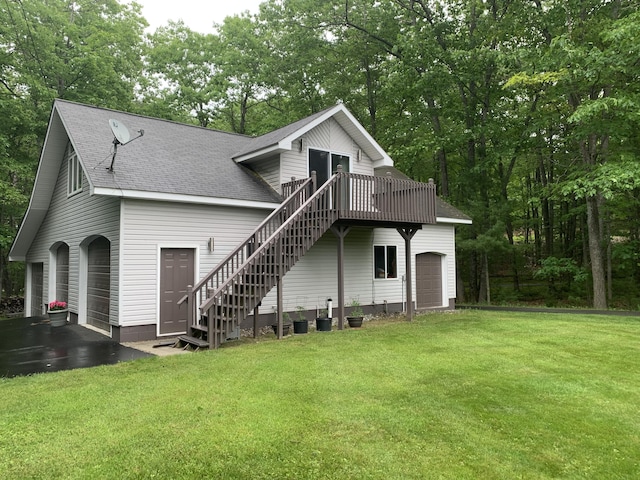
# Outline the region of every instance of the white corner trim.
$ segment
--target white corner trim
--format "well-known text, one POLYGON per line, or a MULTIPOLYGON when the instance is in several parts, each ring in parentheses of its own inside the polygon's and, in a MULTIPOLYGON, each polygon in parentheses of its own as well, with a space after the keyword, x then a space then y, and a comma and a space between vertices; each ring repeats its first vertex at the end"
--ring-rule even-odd
POLYGON ((203 196, 140 191, 101 187, 96 187, 93 191, 94 195, 112 196, 124 198, 161 201, 181 203, 188 203, 210 205, 255 208, 271 210, 280 207, 279 203, 264 202, 221 198, 203 196))

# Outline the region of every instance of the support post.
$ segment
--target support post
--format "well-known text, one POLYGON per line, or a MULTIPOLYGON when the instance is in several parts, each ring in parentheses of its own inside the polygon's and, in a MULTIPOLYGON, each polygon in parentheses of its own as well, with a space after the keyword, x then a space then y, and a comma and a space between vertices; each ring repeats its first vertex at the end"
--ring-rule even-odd
POLYGON ((344 289, 344 239, 351 228, 347 226, 332 226, 331 229, 338 241, 337 269, 338 283, 338 329, 343 331, 344 325, 345 312, 344 289))
POLYGON ((311 172, 312 186, 312 190, 311 195, 312 195, 316 192, 317 188, 317 173, 315 170, 311 172))
POLYGON ((407 320, 412 321, 414 314, 412 284, 412 274, 411 276, 412 265, 411 240, 419 228, 408 228, 398 228, 397 230, 405 240, 405 257, 406 271, 405 275, 406 281, 406 291, 407 313, 407 320))
POLYGON ((283 336, 283 286, 282 277, 278 276, 276 285, 277 291, 277 313, 276 311, 277 319, 277 338, 282 340, 283 336))
POLYGON ((253 338, 256 339, 258 338, 258 326, 259 312, 259 308, 261 304, 261 302, 260 302, 255 306, 254 310, 253 321, 253 338))
POLYGON ((190 334, 190 328, 194 323, 196 309, 195 308, 196 302, 193 293, 193 286, 188 284, 187 289, 187 334, 190 334))

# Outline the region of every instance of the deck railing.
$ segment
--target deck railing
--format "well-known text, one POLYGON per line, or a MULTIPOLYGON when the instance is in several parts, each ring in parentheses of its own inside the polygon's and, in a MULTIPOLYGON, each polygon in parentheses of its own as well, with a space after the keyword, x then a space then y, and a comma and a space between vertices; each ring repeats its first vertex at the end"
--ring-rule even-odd
POLYGON ((212 348, 216 348, 228 333, 229 325, 238 325, 261 301, 275 285, 335 222, 339 220, 369 223, 418 224, 435 223, 435 185, 392 178, 352 174, 339 171, 314 193, 312 178, 301 181, 293 181, 282 190, 291 194, 249 237, 234 250, 214 269, 191 289, 182 301, 188 301, 188 327, 194 326, 198 316, 198 309, 207 315, 209 339, 212 348))
POLYGON ((336 188, 336 206, 339 212, 339 218, 345 220, 357 220, 379 222, 431 224, 436 222, 436 211, 435 207, 436 187, 432 180, 428 183, 422 183, 409 180, 393 178, 389 176, 381 177, 348 173, 339 173, 336 188))

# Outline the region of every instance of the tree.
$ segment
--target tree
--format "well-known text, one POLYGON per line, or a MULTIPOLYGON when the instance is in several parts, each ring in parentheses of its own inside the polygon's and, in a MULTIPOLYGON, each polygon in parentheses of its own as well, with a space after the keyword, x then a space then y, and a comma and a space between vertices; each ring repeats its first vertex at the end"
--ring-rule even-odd
POLYGON ((0 5, 0 50, 0 153, 2 160, 0 173, 0 278, 7 293, 15 293, 21 286, 8 274, 7 253, 27 204, 53 99, 57 97, 109 107, 129 109, 134 97, 134 85, 141 71, 142 33, 146 23, 140 14, 140 8, 138 4, 123 5, 114 0, 49 0, 45 2, 26 2, 22 0, 1 0, 0 5))

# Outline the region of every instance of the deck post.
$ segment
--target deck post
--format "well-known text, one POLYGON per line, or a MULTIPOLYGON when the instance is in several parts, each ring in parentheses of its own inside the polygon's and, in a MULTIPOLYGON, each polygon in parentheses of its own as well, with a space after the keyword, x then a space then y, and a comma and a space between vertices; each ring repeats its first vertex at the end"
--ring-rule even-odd
POLYGON ((195 312, 195 303, 196 305, 195 297, 193 293, 193 285, 187 285, 187 327, 187 334, 190 334, 190 327, 194 324, 195 312))
POLYGON ((283 339, 283 280, 282 282, 283 274, 283 258, 282 239, 276 245, 276 255, 274 268, 277 268, 274 272, 277 276, 276 282, 277 292, 277 339, 283 339))
POLYGON ((258 338, 258 326, 259 312, 259 308, 261 304, 261 302, 257 302, 259 303, 254 307, 253 324, 253 338, 256 339, 258 338))
POLYGON ((311 172, 312 185, 312 189, 311 194, 312 195, 316 192, 317 188, 317 173, 315 170, 311 172))
POLYGON ((406 228, 398 228, 397 230, 405 240, 405 244, 406 284, 407 317, 407 321, 412 321, 414 314, 413 303, 412 280, 412 274, 411 276, 412 265, 411 240, 418 230, 418 228, 412 228, 408 227, 406 228))
POLYGON ((344 239, 349 232, 350 227, 346 226, 332 226, 331 229, 338 240, 337 270, 338 280, 338 329, 343 331, 344 325, 345 312, 344 289, 344 239))
POLYGON ((277 338, 282 340, 283 336, 283 292, 282 290, 283 284, 281 276, 278 276, 276 285, 277 291, 277 313, 276 311, 277 319, 277 338))

